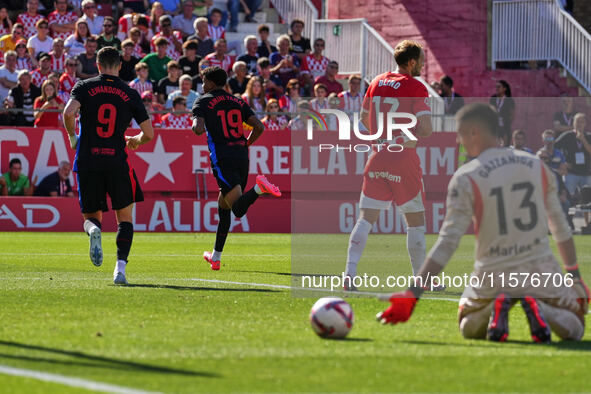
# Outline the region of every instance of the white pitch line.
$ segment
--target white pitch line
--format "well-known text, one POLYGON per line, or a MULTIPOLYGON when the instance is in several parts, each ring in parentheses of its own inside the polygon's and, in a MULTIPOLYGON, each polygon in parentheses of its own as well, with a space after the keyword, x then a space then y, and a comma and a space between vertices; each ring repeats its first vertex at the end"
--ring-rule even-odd
MULTIPOLYGON (((353 296, 367 296, 376 297, 383 296, 388 293, 368 292, 356 292, 354 293, 337 290, 337 291, 324 288, 303 288, 284 285, 268 284, 264 283, 248 282, 229 281, 213 279, 193 278, 190 280, 211 283, 228 284, 255 287, 263 287, 298 291, 302 291, 325 292, 337 294, 345 294, 353 296)), ((420 297, 423 299, 449 301, 454 302, 458 302, 460 298, 432 297, 420 297)))
POLYGON ((126 394, 162 394, 158 392, 153 392, 109 384, 74 377, 26 369, 16 368, 8 366, 0 365, 0 373, 8 375, 24 377, 49 382, 61 384, 68 386, 109 393, 126 394))

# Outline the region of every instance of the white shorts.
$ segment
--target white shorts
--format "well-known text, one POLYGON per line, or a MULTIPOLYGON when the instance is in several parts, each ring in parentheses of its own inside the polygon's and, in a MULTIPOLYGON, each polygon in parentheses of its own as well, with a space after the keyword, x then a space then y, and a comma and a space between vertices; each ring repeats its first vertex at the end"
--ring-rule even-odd
MULTIPOLYGON (((392 202, 391 200, 386 201, 374 199, 367 196, 362 192, 361 193, 359 207, 363 209, 368 209, 387 210, 390 206, 392 202)), ((424 212, 425 210, 423 202, 422 194, 420 191, 415 197, 403 204, 397 207, 403 214, 410 213, 424 212)))

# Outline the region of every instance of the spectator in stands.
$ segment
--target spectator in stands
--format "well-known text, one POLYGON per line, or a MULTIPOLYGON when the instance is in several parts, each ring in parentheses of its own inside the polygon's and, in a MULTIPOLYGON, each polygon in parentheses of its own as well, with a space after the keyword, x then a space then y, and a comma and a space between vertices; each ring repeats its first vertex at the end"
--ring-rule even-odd
POLYGON ((270 99, 267 104, 266 110, 268 114, 261 120, 267 130, 282 130, 287 128, 288 124, 288 119, 284 115, 280 115, 280 108, 277 99, 270 99))
MULTIPOLYGON (((26 11, 18 15, 16 22, 22 24, 24 28, 23 37, 26 38, 33 36, 36 32, 36 25, 37 21, 44 18, 44 16, 38 12, 39 4, 39 0, 27 0, 26 5, 26 11)), ((11 27, 7 32, 2 30, 2 35, 7 34, 13 29, 11 27)), ((9 26, 12 26, 11 22, 9 26)))
POLYGON ((149 67, 149 77, 150 81, 154 84, 158 83, 158 81, 166 76, 167 70, 167 65, 169 61, 174 60, 166 55, 169 44, 168 40, 164 37, 160 37, 153 42, 156 46, 156 53, 150 53, 140 60, 140 63, 146 63, 149 67))
POLYGON ((327 87, 320 83, 315 85, 314 86, 314 96, 315 98, 310 101, 309 105, 310 109, 318 112, 319 110, 324 109, 328 109, 329 107, 328 98, 327 100, 328 94, 327 87))
POLYGON ((182 7, 182 12, 174 17, 172 21, 172 28, 180 32, 183 40, 184 40, 189 36, 194 33, 193 24, 197 17, 193 13, 194 9, 193 0, 184 0, 182 7))
POLYGON ((64 106, 64 102, 58 97, 56 87, 51 81, 47 80, 42 84, 41 91, 41 95, 35 99, 33 107, 35 109, 34 114, 34 127, 59 127, 59 112, 45 112, 45 110, 63 110, 64 106))
POLYGON ((568 214, 569 206, 570 205, 568 193, 563 178, 567 172, 567 167, 565 158, 559 150, 554 148, 555 136, 555 131, 548 129, 542 132, 543 146, 536 154, 552 171, 555 175, 558 187, 558 196, 563 210, 570 226, 574 229, 574 225, 571 218, 568 214))
POLYGON ((258 23, 254 18, 256 12, 262 3, 262 0, 228 0, 227 7, 230 13, 230 26, 229 31, 236 32, 239 21, 238 16, 241 7, 245 14, 245 22, 252 23, 258 23))
MULTIPOLYGON (((39 52, 44 52, 49 53, 52 49, 53 43, 53 39, 49 35, 48 21, 45 19, 39 19, 36 24, 36 29, 37 33, 29 38, 26 44, 26 46, 30 56, 30 59, 35 59, 39 52)), ((38 66, 37 65, 36 61, 32 61, 34 67, 38 66)))
POLYGON ((168 97, 171 93, 179 89, 179 79, 182 74, 183 76, 180 66, 178 62, 171 60, 167 65, 167 76, 163 78, 159 81, 155 91, 157 95, 157 101, 161 104, 165 104, 168 97))
MULTIPOLYGON (((288 81, 286 88, 286 94, 280 98, 278 102, 281 110, 291 117, 295 113, 297 112, 298 105, 298 101, 301 101, 299 93, 300 88, 299 81, 295 78, 288 81)), ((306 101, 306 108, 309 108, 309 105, 306 101)))
POLYGON ((146 54, 150 53, 151 49, 151 39, 153 38, 153 34, 149 27, 149 23, 148 18, 144 15, 136 15, 138 16, 133 20, 136 21, 135 25, 129 29, 128 37, 133 39, 134 28, 136 28, 140 31, 139 39, 134 40, 139 44, 143 53, 146 54))
POLYGON ((326 72, 323 76, 317 77, 315 81, 315 85, 320 83, 325 85, 327 89, 329 94, 332 93, 340 93, 343 89, 342 85, 336 80, 336 75, 338 74, 338 70, 339 64, 335 61, 330 61, 327 67, 326 72))
POLYGON ((361 75, 354 74, 349 76, 348 80, 349 82, 349 90, 338 93, 340 108, 348 113, 360 112, 363 99, 363 95, 360 91, 361 87, 361 75))
POLYGON ((160 28, 159 21, 160 17, 164 15, 165 13, 164 9, 161 2, 155 1, 152 5, 149 22, 152 37, 160 32, 160 28))
POLYGON ((266 25, 263 24, 259 26, 257 31, 259 35, 261 41, 257 49, 257 52, 260 58, 264 57, 268 58, 273 53, 278 51, 277 47, 270 44, 268 38, 270 34, 270 28, 266 25))
POLYGON ((266 106, 266 100, 263 88, 263 83, 261 77, 251 77, 246 87, 245 91, 241 98, 248 103, 259 119, 263 117, 266 106))
POLYGON ((31 83, 31 76, 29 70, 20 70, 18 77, 18 82, 16 86, 10 90, 5 102, 5 107, 7 108, 22 109, 27 111, 13 112, 10 113, 11 125, 18 126, 33 126, 34 117, 32 111, 34 101, 41 93, 40 88, 39 88, 31 83))
MULTIPOLYGON (((154 128, 155 127, 161 127, 161 114, 152 112, 155 110, 154 101, 154 97, 152 92, 147 91, 141 94, 141 98, 144 105, 150 116, 154 128)), ((139 128, 139 124, 135 123, 134 128, 139 128)))
POLYGON ((135 65, 136 78, 129 83, 130 87, 136 90, 140 95, 146 92, 153 92, 153 85, 151 81, 148 77, 149 75, 149 66, 141 61, 135 65))
POLYGON ((259 57, 257 52, 258 44, 256 36, 252 35, 247 35, 244 40, 244 45, 246 49, 246 53, 243 54, 238 57, 237 60, 246 63, 249 75, 257 75, 257 62, 259 57))
POLYGON ((74 34, 70 35, 64 42, 65 51, 69 57, 75 57, 82 53, 86 52, 85 43, 88 38, 92 36, 85 21, 81 20, 78 20, 75 25, 75 30, 74 34))
POLYGON ((121 50, 121 41, 116 35, 116 23, 113 17, 108 16, 104 18, 103 27, 103 33, 97 39, 97 51, 107 46, 111 46, 117 48, 115 49, 121 50))
POLYGON ((188 37, 188 40, 196 40, 198 43, 197 55, 203 58, 214 51, 214 42, 208 34, 208 22, 207 18, 201 17, 195 20, 194 24, 195 34, 188 37))
POLYGON ((84 0, 81 4, 83 14, 80 20, 84 20, 87 24, 89 30, 92 35, 100 35, 103 29, 103 25, 104 17, 97 14, 97 10, 96 3, 92 0, 84 0))
POLYGON ((190 114, 186 112, 187 110, 187 102, 184 97, 179 95, 173 99, 172 103, 173 113, 169 113, 165 114, 162 118, 162 127, 168 129, 191 129, 191 121, 190 114))
POLYGON ((64 50, 65 48, 63 39, 59 38, 55 38, 53 41, 52 51, 50 52, 51 58, 51 66, 52 70, 59 72, 63 72, 65 69, 66 55, 64 50))
POLYGON ((119 0, 117 4, 118 9, 119 13, 125 9, 128 9, 135 13, 145 13, 149 8, 149 4, 148 0, 119 0))
POLYGON ((306 92, 312 92, 315 79, 325 74, 329 61, 322 53, 325 47, 325 41, 321 38, 319 38, 314 41, 314 52, 311 54, 305 55, 302 62, 301 71, 302 82, 306 92))
POLYGON ((222 19, 222 10, 215 8, 210 12, 209 20, 210 18, 210 22, 208 25, 208 36, 215 42, 222 38, 225 38, 225 30, 224 26, 220 23, 222 19))
POLYGON ((526 142, 526 135, 524 131, 520 129, 518 129, 513 132, 512 137, 512 144, 510 147, 516 150, 520 150, 533 154, 533 151, 529 148, 525 146, 526 142))
MULTIPOLYGON (((141 42, 142 34, 141 30, 137 27, 133 27, 129 32, 129 38, 134 45, 132 55, 140 59, 144 57, 146 53, 143 46, 141 42)), ((149 42, 148 44, 148 52, 149 50, 149 42)))
POLYGON ((16 67, 17 61, 17 53, 13 51, 9 51, 4 54, 4 65, 0 67, 0 102, 4 102, 8 95, 10 90, 16 86, 18 82, 18 71, 16 67))
POLYGON ((273 98, 278 99, 282 96, 283 92, 282 86, 278 85, 272 81, 271 66, 269 59, 265 57, 261 57, 257 62, 257 73, 261 78, 263 82, 263 88, 265 92, 265 96, 268 98, 273 98))
POLYGON ((499 116, 499 136, 502 142, 502 146, 509 146, 511 131, 511 124, 514 118, 515 108, 515 103, 511 95, 511 90, 509 84, 504 80, 499 80, 496 85, 496 93, 491 97, 490 102, 496 109, 499 116))
POLYGON ((13 158, 9 164, 9 171, 3 174, 0 178, 1 195, 6 196, 32 196, 34 191, 34 185, 36 181, 36 176, 31 183, 26 175, 22 173, 22 164, 19 158, 13 158))
POLYGON ((298 57, 290 52, 291 44, 291 40, 288 35, 282 35, 277 38, 277 47, 280 49, 276 52, 272 53, 269 59, 271 64, 271 72, 273 75, 273 82, 285 87, 289 80, 299 77, 299 67, 300 63, 298 57))
POLYGON ((161 38, 167 38, 167 43, 166 55, 174 60, 178 60, 182 51, 182 38, 180 32, 172 30, 172 18, 168 15, 164 15, 160 17, 159 23, 161 31, 152 38, 152 52, 156 51, 156 41, 161 38))
POLYGON ((299 19, 294 19, 290 25, 291 32, 290 36, 292 48, 292 52, 294 53, 299 57, 300 61, 308 54, 311 52, 310 39, 303 37, 302 34, 304 26, 303 20, 299 19))
POLYGON ((307 127, 307 121, 310 116, 309 108, 309 104, 306 100, 301 100, 297 102, 297 109, 291 119, 288 124, 288 128, 292 130, 305 130, 307 127))
POLYGON ((555 132, 559 135, 565 131, 569 131, 573 129, 573 119, 576 112, 574 109, 574 101, 572 97, 564 96, 561 99, 562 109, 554 114, 553 125, 555 132))
POLYGON ((69 178, 71 171, 71 165, 69 161, 65 160, 60 162, 57 171, 50 174, 43 178, 35 190, 34 196, 61 197, 72 197, 74 196, 69 178))
MULTIPOLYGON (((9 17, 7 7, 3 6, 0 6, 0 36, 2 36, 8 34, 12 31, 12 22, 9 17)), ((25 33, 25 37, 29 37, 26 35, 25 33)))
POLYGON ((445 108, 445 114, 450 115, 455 115, 460 108, 464 106, 464 101, 463 97, 459 94, 454 91, 453 86, 453 81, 451 77, 445 75, 440 78, 440 95, 444 98, 445 108))
POLYGON ((192 78, 188 75, 184 74, 179 79, 179 89, 171 93, 168 97, 166 103, 166 108, 168 109, 174 107, 174 100, 179 96, 184 98, 186 107, 192 108, 194 101, 200 96, 196 91, 192 90, 192 78))
POLYGON ((64 40, 70 35, 74 33, 75 23, 77 21, 78 17, 73 11, 67 12, 68 0, 56 0, 54 3, 55 7, 55 11, 51 12, 48 16, 49 25, 53 38, 60 38, 64 40))
POLYGON ((165 12, 170 15, 176 15, 180 12, 181 4, 181 0, 162 0, 158 1, 160 2, 163 8, 164 12, 165 12))
POLYGON ((202 71, 211 66, 211 65, 210 61, 206 59, 202 59, 199 64, 199 73, 193 77, 192 78, 192 89, 199 93, 200 95, 204 93, 203 90, 203 80, 201 74, 202 71))
POLYGON ((561 150, 566 158, 567 168, 567 173, 565 177, 565 183, 568 191, 571 196, 575 195, 579 187, 591 185, 591 135, 585 132, 586 124, 586 115, 582 113, 577 113, 574 117, 573 123, 574 129, 571 131, 562 132, 556 141, 555 147, 561 150))
POLYGON ((229 75, 232 69, 232 60, 230 56, 226 54, 227 48, 227 41, 223 38, 219 38, 215 43, 214 48, 214 52, 204 58, 209 60, 212 66, 218 66, 225 70, 229 75))
POLYGON ((197 40, 188 40, 183 45, 183 55, 179 59, 179 64, 181 68, 183 74, 187 74, 193 77, 199 74, 199 62, 203 59, 197 55, 198 45, 197 40))
POLYGON ((19 23, 14 23, 11 33, 0 37, 0 53, 4 53, 11 50, 15 50, 17 41, 21 38, 23 38, 23 26, 19 23))
POLYGON ((236 61, 232 67, 232 70, 234 75, 228 79, 228 83, 230 87, 232 94, 237 94, 242 95, 245 91, 248 83, 251 78, 247 74, 247 66, 245 62, 241 61, 236 61))
POLYGON ((76 58, 78 62, 78 67, 77 74, 80 79, 85 79, 93 77, 98 75, 98 70, 96 61, 96 57, 97 41, 95 36, 91 36, 86 39, 85 46, 86 52, 79 54, 76 58))
POLYGON ((134 43, 129 39, 125 39, 122 44, 121 67, 119 73, 119 77, 124 81, 128 83, 135 78, 135 66, 139 61, 138 57, 133 56, 134 47, 134 43))
POLYGON ((33 62, 28 51, 26 47, 27 43, 25 39, 20 39, 17 43, 15 51, 16 55, 16 69, 19 70, 26 69, 32 71, 34 67, 33 62))
POLYGON ((542 138, 543 146, 536 154, 551 168, 557 171, 561 176, 565 176, 567 173, 567 169, 566 158, 559 149, 555 149, 555 132, 550 129, 546 129, 542 134, 542 138))
POLYGON ((78 80, 76 73, 78 64, 76 58, 71 58, 66 61, 66 69, 64 73, 60 76, 59 80, 58 91, 58 95, 64 102, 68 101, 70 97, 70 93, 73 87, 78 80))
POLYGON ((38 54, 39 67, 31 72, 31 83, 38 87, 41 87, 43 83, 48 77, 51 72, 52 72, 51 67, 51 56, 47 53, 42 52, 38 54))

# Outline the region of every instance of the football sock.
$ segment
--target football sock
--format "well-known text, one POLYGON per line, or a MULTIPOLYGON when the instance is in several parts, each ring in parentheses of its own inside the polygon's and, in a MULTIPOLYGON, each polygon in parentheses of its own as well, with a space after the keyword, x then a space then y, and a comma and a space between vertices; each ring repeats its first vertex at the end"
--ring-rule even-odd
POLYGON ((219 221, 216 234, 216 239, 213 253, 212 254, 212 259, 215 261, 219 261, 223 250, 230 226, 231 222, 231 210, 223 209, 218 206, 218 211, 219 221))
POLYGON ((347 257, 347 261, 345 274, 352 277, 356 276, 357 272, 357 265, 360 259, 366 244, 368 236, 372 228, 372 224, 363 218, 359 218, 350 236, 347 257))
POLYGON ((90 235, 90 231, 95 227, 99 227, 99 231, 102 228, 101 223, 98 219, 94 218, 89 218, 84 221, 83 227, 84 231, 88 234, 86 235, 90 235))
POLYGON ((407 227, 407 248, 410 258, 412 267, 413 275, 416 276, 424 262, 426 257, 426 243, 425 238, 426 226, 419 226, 417 227, 407 227))
POLYGON ((116 271, 125 275, 125 270, 127 262, 124 260, 117 260, 116 267, 116 271))
POLYGON ((254 188, 252 188, 245 193, 234 203, 232 207, 232 211, 237 218, 240 218, 245 215, 249 207, 255 202, 259 195, 254 188))
POLYGON ((120 260, 127 261, 130 250, 132 244, 133 236, 133 224, 129 222, 120 222, 118 226, 118 230, 116 238, 117 252, 117 259, 120 260))

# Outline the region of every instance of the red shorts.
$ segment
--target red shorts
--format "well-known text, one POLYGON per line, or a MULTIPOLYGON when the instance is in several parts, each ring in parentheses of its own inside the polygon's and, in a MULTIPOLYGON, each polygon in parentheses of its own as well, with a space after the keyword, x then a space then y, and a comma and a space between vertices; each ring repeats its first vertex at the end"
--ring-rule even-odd
POLYGON ((420 205, 424 200, 424 188, 422 178, 422 170, 420 164, 420 160, 414 148, 406 148, 402 152, 394 153, 384 150, 372 154, 365 166, 362 193, 362 198, 364 197, 368 200, 376 200, 380 202, 389 202, 393 201, 399 207, 420 196, 420 205))

